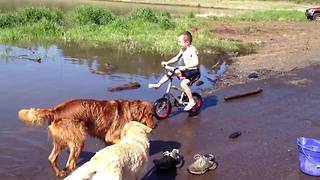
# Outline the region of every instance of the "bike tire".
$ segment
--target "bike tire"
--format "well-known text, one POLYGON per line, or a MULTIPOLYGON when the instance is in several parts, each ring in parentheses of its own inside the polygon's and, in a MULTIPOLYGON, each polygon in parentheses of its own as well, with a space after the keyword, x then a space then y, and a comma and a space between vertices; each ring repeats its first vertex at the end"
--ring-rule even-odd
POLYGON ((201 106, 202 108, 202 102, 203 104, 202 98, 200 94, 193 92, 195 93, 192 93, 193 98, 196 102, 196 105, 190 110, 189 111, 189 116, 194 116, 199 114, 200 112, 201 106))
POLYGON ((154 115, 158 120, 162 120, 167 118, 170 114, 172 109, 172 106, 170 100, 166 98, 162 98, 158 99, 154 104, 153 107, 154 111, 154 115))

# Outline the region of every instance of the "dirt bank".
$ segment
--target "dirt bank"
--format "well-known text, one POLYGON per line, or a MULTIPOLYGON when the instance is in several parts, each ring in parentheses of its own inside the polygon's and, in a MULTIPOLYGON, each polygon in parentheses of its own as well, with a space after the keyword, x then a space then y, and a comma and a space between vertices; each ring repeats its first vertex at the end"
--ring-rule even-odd
POLYGON ((259 77, 258 79, 264 79, 274 75, 283 74, 295 69, 306 67, 320 62, 320 58, 317 58, 318 51, 320 47, 320 23, 314 22, 264 22, 222 21, 211 21, 210 26, 212 27, 211 31, 215 37, 240 41, 244 43, 255 43, 260 46, 256 53, 244 56, 235 57, 232 62, 227 71, 220 79, 217 83, 217 88, 223 87, 235 84, 244 83, 253 80, 248 78, 248 75, 253 72, 257 73, 259 77))

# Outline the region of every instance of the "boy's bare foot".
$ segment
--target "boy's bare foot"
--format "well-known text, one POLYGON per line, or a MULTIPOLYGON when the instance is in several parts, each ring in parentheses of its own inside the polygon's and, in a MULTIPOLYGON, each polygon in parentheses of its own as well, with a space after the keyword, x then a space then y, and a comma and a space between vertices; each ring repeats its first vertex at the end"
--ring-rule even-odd
POLYGON ((148 88, 153 88, 158 89, 160 86, 161 85, 155 84, 148 84, 148 88))
POLYGON ((193 100, 189 101, 190 102, 186 105, 188 106, 185 106, 184 110, 186 111, 190 111, 188 110, 192 109, 192 107, 197 103, 193 100))

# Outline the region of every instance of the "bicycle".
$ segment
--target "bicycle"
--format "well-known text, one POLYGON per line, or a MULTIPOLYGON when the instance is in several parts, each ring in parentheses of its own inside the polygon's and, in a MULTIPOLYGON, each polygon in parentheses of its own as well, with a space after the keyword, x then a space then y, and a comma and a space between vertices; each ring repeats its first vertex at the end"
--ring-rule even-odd
MULTIPOLYGON (((169 79, 168 85, 165 93, 161 98, 157 99, 153 106, 154 112, 155 117, 159 120, 162 120, 167 118, 170 114, 172 109, 172 105, 171 102, 173 98, 173 104, 177 107, 185 107, 188 103, 189 102, 188 98, 182 89, 173 85, 172 83, 173 79, 174 71, 178 69, 177 67, 167 66, 165 66, 166 73, 169 79), (182 92, 180 96, 177 96, 178 92, 182 92)), ((196 101, 196 105, 192 107, 193 108, 187 112, 189 112, 189 116, 194 116, 198 114, 199 114, 202 104, 202 99, 201 95, 193 91, 192 95, 195 101, 196 101)), ((190 86, 196 81, 200 78, 199 77, 195 80, 188 84, 190 86)))

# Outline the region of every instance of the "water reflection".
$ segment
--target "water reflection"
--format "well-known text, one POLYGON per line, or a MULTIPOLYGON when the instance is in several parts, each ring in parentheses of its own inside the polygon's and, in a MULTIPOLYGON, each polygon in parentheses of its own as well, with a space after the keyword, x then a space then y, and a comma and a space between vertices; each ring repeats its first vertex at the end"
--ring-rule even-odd
MULTIPOLYGON (((112 83, 117 83, 121 78, 123 82, 127 79, 137 79, 142 82, 158 78, 162 75, 163 68, 159 65, 161 61, 169 59, 170 56, 165 57, 158 54, 145 53, 141 54, 129 54, 122 50, 118 50, 101 47, 102 48, 83 48, 74 44, 73 45, 61 46, 53 45, 46 47, 36 46, 24 48, 0 45, 0 54, 2 67, 18 69, 21 74, 24 71, 32 71, 32 73, 37 73, 42 76, 47 76, 56 81, 75 81, 80 80, 90 73, 89 78, 98 78, 95 76, 99 76, 115 82, 109 82, 112 83), (39 58, 41 58, 41 66, 31 62, 26 61, 39 58), (72 77, 75 79, 62 79, 63 76, 72 77), (38 72, 34 72, 35 68, 38 72)), ((201 55, 200 57, 202 77, 210 76, 211 66, 221 59, 217 59, 217 57, 212 55, 201 55)), ((36 76, 28 78, 37 78, 36 76)), ((25 79, 21 79, 20 81, 25 81, 25 79)), ((206 86, 210 86, 213 84, 209 84, 206 86)), ((201 79, 205 82, 207 80, 201 79)))

